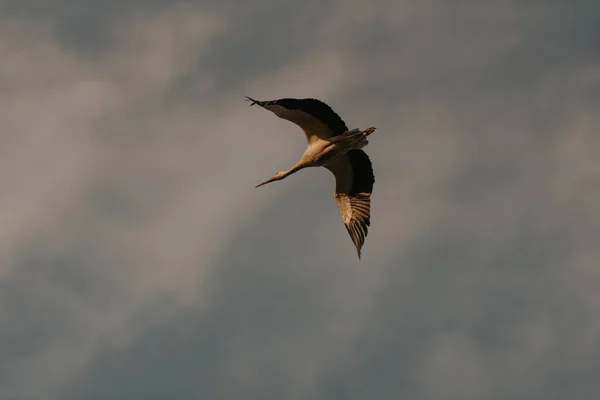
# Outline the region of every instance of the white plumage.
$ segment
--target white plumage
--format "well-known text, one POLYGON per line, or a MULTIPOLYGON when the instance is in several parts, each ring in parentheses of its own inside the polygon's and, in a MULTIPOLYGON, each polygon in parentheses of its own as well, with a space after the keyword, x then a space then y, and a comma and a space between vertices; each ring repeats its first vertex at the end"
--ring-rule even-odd
POLYGON ((335 198, 341 213, 342 219, 356 248, 359 259, 370 224, 370 198, 375 180, 370 159, 362 149, 368 144, 367 137, 376 130, 373 126, 362 131, 358 129, 349 130, 344 122, 327 104, 315 99, 297 99, 287 98, 269 101, 259 101, 246 97, 252 102, 272 112, 279 117, 295 123, 304 131, 307 141, 307 148, 298 163, 287 171, 278 172, 275 176, 256 186, 258 187, 274 181, 280 180, 304 168, 323 166, 334 174, 336 181, 335 198))

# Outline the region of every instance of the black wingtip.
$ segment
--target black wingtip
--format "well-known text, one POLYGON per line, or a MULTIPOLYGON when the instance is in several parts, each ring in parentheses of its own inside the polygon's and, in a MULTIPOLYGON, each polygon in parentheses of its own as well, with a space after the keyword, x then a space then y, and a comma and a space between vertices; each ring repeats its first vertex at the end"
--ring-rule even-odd
POLYGON ((247 96, 245 96, 247 100, 247 101, 251 101, 252 103, 249 105, 252 106, 258 103, 258 101, 247 96))

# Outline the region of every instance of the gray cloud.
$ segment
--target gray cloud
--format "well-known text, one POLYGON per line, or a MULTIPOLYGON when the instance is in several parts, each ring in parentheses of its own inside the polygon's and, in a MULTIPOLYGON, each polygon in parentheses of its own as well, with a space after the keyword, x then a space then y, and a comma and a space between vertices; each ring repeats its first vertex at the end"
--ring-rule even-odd
POLYGON ((266 0, 251 7, 217 2, 74 2, 54 0, 53 7, 31 2, 5 2, 0 34, 0 118, 2 126, 0 157, 0 288, 1 392, 19 397, 94 398, 202 397, 299 398, 591 398, 600 391, 595 378, 599 369, 597 270, 600 258, 594 238, 598 237, 598 95, 597 6, 588 2, 439 2, 309 3, 295 8, 266 0), (309 171, 256 191, 253 185, 297 160, 305 142, 296 128, 242 102, 245 94, 261 98, 312 96, 326 99, 351 127, 375 125, 379 128, 368 149, 376 169, 373 220, 362 263, 358 264, 332 197, 332 178, 326 171, 309 171))

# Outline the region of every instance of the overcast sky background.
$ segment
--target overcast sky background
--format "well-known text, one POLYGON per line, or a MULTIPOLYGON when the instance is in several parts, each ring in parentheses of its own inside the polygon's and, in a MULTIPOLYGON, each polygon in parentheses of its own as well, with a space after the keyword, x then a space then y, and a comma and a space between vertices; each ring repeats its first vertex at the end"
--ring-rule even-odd
POLYGON ((592 399, 600 395, 600 71, 600 5, 595 1, 524 0, 251 1, 1 0, 0 7, 0 399, 24 399, 592 399), (372 201, 372 225, 360 263, 333 199, 334 177, 324 169, 307 169, 281 182, 254 189, 255 184, 296 163, 306 142, 299 128, 243 101, 245 95, 265 100, 287 97, 317 97, 329 103, 352 128, 378 127, 367 148, 377 176, 372 201))

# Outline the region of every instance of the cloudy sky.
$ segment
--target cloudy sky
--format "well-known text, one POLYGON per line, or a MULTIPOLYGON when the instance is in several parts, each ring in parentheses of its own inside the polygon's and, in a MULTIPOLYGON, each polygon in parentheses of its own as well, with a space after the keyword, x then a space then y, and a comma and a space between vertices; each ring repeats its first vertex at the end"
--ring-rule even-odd
POLYGON ((592 399, 600 395, 600 135, 600 4, 591 0, 426 0, 322 1, 2 0, 0 8, 0 399, 535 399, 592 399), (333 176, 324 169, 307 169, 281 182, 254 189, 255 184, 296 163, 306 144, 299 128, 243 101, 245 95, 267 100, 283 97, 317 97, 329 103, 351 127, 378 127, 367 149, 376 173, 371 228, 359 263, 333 198, 333 176))

